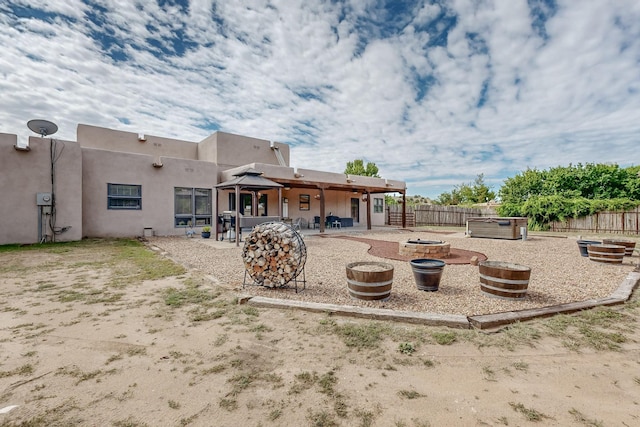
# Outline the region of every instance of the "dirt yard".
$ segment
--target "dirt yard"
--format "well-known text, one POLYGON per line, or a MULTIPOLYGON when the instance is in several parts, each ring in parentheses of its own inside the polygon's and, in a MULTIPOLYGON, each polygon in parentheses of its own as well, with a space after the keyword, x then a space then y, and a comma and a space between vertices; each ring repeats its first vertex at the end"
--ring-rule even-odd
POLYGON ((518 324, 492 335, 473 331, 344 318, 292 310, 263 309, 237 304, 238 290, 221 285, 210 273, 197 269, 186 269, 135 241, 84 241, 79 243, 27 248, 0 248, 0 426, 394 426, 398 427, 551 425, 556 426, 640 426, 640 301, 636 295, 627 305, 518 324))

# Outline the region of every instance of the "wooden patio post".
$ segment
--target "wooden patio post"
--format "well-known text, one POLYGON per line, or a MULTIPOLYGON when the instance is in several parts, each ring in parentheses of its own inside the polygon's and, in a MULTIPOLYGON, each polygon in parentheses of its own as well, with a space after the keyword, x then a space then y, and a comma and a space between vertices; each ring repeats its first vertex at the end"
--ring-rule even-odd
POLYGON ((367 196, 367 200, 366 202, 367 210, 366 214, 367 222, 367 230, 371 230, 372 229, 371 224, 371 193, 369 193, 367 189, 364 194, 368 195, 367 196))
POLYGON ((318 186, 320 193, 320 233, 324 233, 325 231, 325 197, 324 188, 318 186))
POLYGON ((402 193, 403 202, 402 203, 402 227, 403 229, 406 228, 406 188, 405 188, 402 193))
POLYGON ((239 214, 240 216, 240 186, 236 184, 235 189, 236 213, 235 218, 236 216, 235 225, 235 237, 236 245, 238 248, 239 244, 240 219, 239 214))

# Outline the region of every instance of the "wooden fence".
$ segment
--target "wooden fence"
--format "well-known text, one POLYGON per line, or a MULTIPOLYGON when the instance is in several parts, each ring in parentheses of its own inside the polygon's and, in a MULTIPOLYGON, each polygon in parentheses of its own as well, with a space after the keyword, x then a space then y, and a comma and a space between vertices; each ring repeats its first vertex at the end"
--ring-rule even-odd
MULTIPOLYGON (((640 235, 640 207, 627 211, 603 211, 590 216, 567 220, 562 222, 550 222, 550 230, 560 232, 630 234, 640 235)), ((407 207, 406 213, 407 227, 422 226, 466 226, 466 222, 469 217, 485 217, 498 216, 495 210, 491 208, 464 208, 456 206, 426 205, 418 205, 413 207, 407 207)), ((402 206, 387 206, 387 225, 402 226, 402 206)))
POLYGON ((623 234, 640 234, 640 208, 636 208, 628 211, 603 211, 590 216, 572 219, 568 219, 562 222, 554 222, 550 223, 550 231, 572 232, 585 233, 585 232, 623 234))
MULTIPOLYGON (((407 207, 406 213, 407 223, 407 227, 420 226, 459 226, 464 227, 468 218, 473 217, 488 217, 497 215, 494 209, 490 208, 466 208, 455 206, 429 205, 417 205, 413 207, 407 207)), ((395 226, 402 226, 402 206, 387 206, 387 224, 395 226)))
MULTIPOLYGON (((387 210, 387 219, 386 223, 389 225, 401 227, 402 225, 402 211, 401 209, 397 211, 393 210, 388 207, 387 210)), ((412 209, 408 208, 406 214, 406 227, 416 227, 415 218, 415 214, 412 209)))

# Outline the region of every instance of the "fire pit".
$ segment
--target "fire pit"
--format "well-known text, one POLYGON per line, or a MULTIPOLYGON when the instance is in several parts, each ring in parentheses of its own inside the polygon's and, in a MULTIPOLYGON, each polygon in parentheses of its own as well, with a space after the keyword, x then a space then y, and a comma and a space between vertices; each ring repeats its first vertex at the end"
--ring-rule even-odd
POLYGON ((413 258, 439 258, 437 259, 448 258, 450 255, 450 243, 442 241, 412 239, 405 242, 399 242, 399 255, 409 256, 413 258))

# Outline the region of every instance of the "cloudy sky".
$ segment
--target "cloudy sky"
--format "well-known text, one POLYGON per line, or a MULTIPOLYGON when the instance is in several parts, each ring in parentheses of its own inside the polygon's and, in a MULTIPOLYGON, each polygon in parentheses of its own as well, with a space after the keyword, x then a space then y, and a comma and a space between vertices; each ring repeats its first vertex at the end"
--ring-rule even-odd
POLYGON ((248 0, 244 1, 182 0, 12 0, 0 2, 0 132, 16 134, 25 139, 30 133, 25 124, 31 118, 45 118, 59 124, 59 139, 75 140, 78 123, 197 141, 218 130, 288 143, 292 147, 291 166, 343 173, 346 162, 359 158, 378 165, 382 177, 407 181, 408 194, 435 197, 459 184, 472 182, 482 172, 488 185, 498 191, 504 179, 528 168, 544 169, 560 165, 607 162, 627 166, 640 164, 640 3, 636 0, 467 0, 436 1, 374 0, 248 0))

